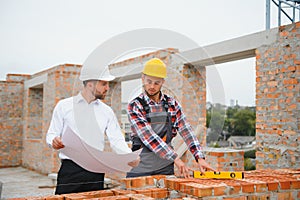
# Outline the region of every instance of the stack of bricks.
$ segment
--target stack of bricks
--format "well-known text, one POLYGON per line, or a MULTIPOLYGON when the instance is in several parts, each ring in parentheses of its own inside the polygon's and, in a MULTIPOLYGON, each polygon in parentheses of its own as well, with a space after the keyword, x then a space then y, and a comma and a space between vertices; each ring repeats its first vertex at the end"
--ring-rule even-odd
POLYGON ((37 199, 50 200, 63 200, 96 199, 101 200, 110 199, 127 200, 170 199, 186 199, 221 200, 247 200, 270 199, 287 199, 291 200, 296 199, 300 199, 300 170, 280 169, 274 170, 269 169, 265 170, 257 170, 244 172, 244 179, 229 179, 179 178, 172 176, 159 175, 122 179, 119 186, 113 189, 79 193, 41 197, 18 198, 18 200, 26 199, 29 200, 37 199))

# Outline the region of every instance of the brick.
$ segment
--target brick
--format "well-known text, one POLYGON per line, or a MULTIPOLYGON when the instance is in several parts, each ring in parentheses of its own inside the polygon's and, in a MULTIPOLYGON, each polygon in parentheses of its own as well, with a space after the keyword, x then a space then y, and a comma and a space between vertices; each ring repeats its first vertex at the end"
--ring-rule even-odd
POLYGON ((211 196, 212 194, 213 188, 208 186, 200 185, 194 185, 192 186, 193 190, 193 195, 197 197, 202 197, 211 196))
POLYGON ((134 193, 133 194, 137 193, 133 190, 126 190, 120 189, 114 188, 116 189, 111 189, 112 193, 113 191, 114 196, 121 195, 130 194, 134 193))
POLYGON ((254 184, 248 183, 242 183, 241 181, 242 192, 247 193, 253 193, 255 191, 254 188, 254 184))
POLYGON ((133 190, 137 193, 135 194, 143 194, 143 195, 151 197, 151 189, 150 188, 148 189, 135 189, 133 190))
POLYGON ((277 193, 277 199, 292 199, 292 197, 291 192, 281 192, 277 193))
POLYGON ((120 181, 124 186, 126 188, 131 188, 131 179, 121 179, 120 181))
POLYGON ((300 180, 292 180, 291 183, 291 189, 300 189, 300 180))
POLYGON ((166 188, 152 188, 150 189, 151 191, 151 197, 156 199, 161 198, 167 198, 169 195, 168 189, 166 188))
POLYGON ((228 194, 231 195, 235 194, 239 194, 241 190, 241 185, 233 180, 224 180, 224 185, 225 183, 228 187, 228 194))
POLYGON ((65 200, 82 200, 88 198, 86 196, 74 193, 70 193, 72 194, 65 194, 63 195, 65 200))
POLYGON ((130 198, 130 200, 154 200, 154 198, 147 196, 146 196, 142 194, 127 194, 126 196, 130 198))
POLYGON ((64 197, 61 195, 51 195, 49 196, 45 196, 44 199, 47 200, 64 200, 64 197))
POLYGON ((131 200, 130 197, 128 197, 124 195, 119 195, 117 196, 104 197, 96 198, 89 198, 89 200, 131 200))
POLYGON ((146 182, 145 183, 145 178, 141 177, 137 177, 139 178, 131 178, 131 187, 134 188, 140 188, 144 187, 146 182))

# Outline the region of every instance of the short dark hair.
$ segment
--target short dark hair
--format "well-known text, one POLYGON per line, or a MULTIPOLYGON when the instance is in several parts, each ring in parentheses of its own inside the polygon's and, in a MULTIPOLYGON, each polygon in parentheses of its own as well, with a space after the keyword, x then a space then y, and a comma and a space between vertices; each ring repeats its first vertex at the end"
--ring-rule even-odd
POLYGON ((88 82, 86 79, 84 82, 83 80, 83 84, 85 88, 88 82))

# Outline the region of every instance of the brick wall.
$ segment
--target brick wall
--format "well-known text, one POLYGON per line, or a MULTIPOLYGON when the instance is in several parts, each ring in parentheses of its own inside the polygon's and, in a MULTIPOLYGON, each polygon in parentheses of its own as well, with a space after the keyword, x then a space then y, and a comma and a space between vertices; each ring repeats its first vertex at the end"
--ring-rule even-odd
POLYGON ((244 171, 244 151, 242 150, 227 149, 221 148, 207 148, 205 149, 206 157, 206 161, 211 164, 212 167, 219 171, 244 171))
POLYGON ((49 69, 33 75, 32 79, 40 77, 46 77, 41 84, 30 86, 29 88, 25 88, 24 103, 24 107, 23 111, 24 115, 23 120, 24 120, 23 135, 22 165, 28 168, 44 173, 57 172, 59 165, 60 165, 56 151, 50 149, 46 144, 45 140, 54 107, 59 100, 66 98, 78 93, 82 83, 77 79, 81 65, 66 64, 64 65, 59 65, 49 69))
POLYGON ((22 153, 22 139, 23 130, 22 132, 23 124, 22 118, 23 116, 23 93, 24 95, 23 86, 23 81, 30 77, 27 75, 22 75, 8 74, 6 81, 0 81, 0 131, 0 167, 17 166, 21 165, 22 161, 21 157, 22 153))
POLYGON ((257 169, 272 168, 279 168, 283 167, 300 168, 300 78, 300 22, 297 23, 281 27, 280 26, 277 41, 269 46, 263 46, 257 49, 256 54, 256 68, 257 72, 256 83, 256 103, 257 107, 256 116, 256 138, 257 144, 256 165, 257 169))

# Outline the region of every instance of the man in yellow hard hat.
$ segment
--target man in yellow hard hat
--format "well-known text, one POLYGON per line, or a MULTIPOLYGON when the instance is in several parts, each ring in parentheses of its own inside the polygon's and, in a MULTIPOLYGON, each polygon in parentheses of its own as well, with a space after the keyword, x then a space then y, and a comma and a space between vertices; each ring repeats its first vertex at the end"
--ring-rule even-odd
POLYGON ((206 169, 215 171, 206 161, 198 140, 195 136, 189 123, 188 123, 180 105, 177 100, 170 96, 161 92, 161 89, 165 81, 167 74, 166 66, 163 61, 157 58, 153 58, 146 62, 142 74, 142 81, 144 92, 134 99, 128 104, 128 115, 132 131, 132 150, 134 151, 143 147, 140 157, 140 162, 138 166, 133 168, 127 175, 127 177, 133 177, 153 175, 159 174, 172 175, 174 174, 174 163, 183 177, 189 177, 189 169, 179 157, 171 145, 171 141, 176 135, 178 131, 191 151, 198 164, 199 168, 203 174, 206 169))

